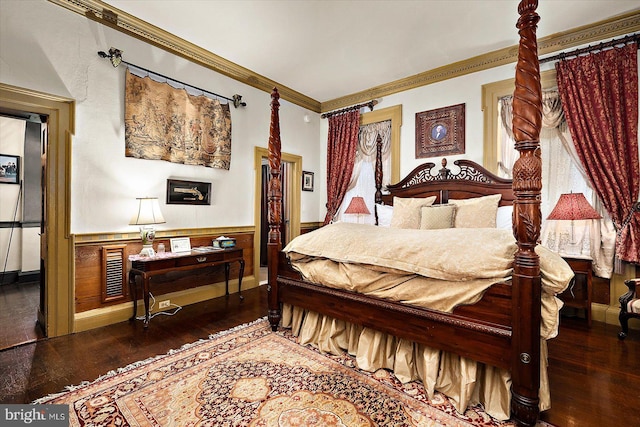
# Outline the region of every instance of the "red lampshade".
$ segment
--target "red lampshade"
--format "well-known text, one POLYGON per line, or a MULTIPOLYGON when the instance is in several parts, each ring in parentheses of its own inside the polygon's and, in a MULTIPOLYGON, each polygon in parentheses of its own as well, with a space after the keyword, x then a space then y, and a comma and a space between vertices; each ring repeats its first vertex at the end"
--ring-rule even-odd
POLYGON ((600 214, 591 206, 582 193, 570 193, 561 195, 556 205, 550 214, 547 219, 552 220, 576 220, 599 219, 601 218, 600 214))
POLYGON ((363 198, 358 196, 352 198, 347 208, 344 213, 347 214, 370 214, 370 213, 363 198))

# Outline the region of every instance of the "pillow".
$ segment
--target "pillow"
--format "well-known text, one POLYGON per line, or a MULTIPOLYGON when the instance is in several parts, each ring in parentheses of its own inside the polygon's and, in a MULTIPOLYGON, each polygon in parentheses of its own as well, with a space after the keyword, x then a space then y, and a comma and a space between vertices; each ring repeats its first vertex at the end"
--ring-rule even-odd
POLYGON ((420 229, 421 213, 421 207, 432 205, 436 198, 435 196, 424 198, 404 198, 394 197, 393 208, 393 214, 391 220, 390 227, 394 228, 415 229, 420 229))
POLYGON ((512 220, 513 210, 513 206, 501 206, 497 208, 496 223, 496 228, 501 229, 512 230, 513 226, 512 227, 513 222, 512 220))
POLYGON ((376 213, 378 222, 377 226, 385 227, 389 227, 391 223, 391 219, 393 214, 393 206, 379 204, 375 204, 376 213))
POLYGON ((452 204, 444 204, 440 205, 435 205, 422 207, 421 212, 421 220, 420 229, 439 229, 452 228, 454 224, 455 213, 456 211, 456 206, 452 204))
POLYGON ((457 206, 454 224, 454 228, 495 228, 498 205, 501 198, 501 194, 490 195, 468 199, 454 200, 450 198, 449 202, 457 206))

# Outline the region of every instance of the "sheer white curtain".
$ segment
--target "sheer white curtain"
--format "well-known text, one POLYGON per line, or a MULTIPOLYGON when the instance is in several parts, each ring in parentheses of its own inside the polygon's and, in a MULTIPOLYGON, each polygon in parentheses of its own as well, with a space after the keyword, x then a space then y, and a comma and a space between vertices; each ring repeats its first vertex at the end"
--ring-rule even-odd
MULTIPOLYGON (((575 151, 574 145, 568 129, 557 90, 543 91, 543 116, 540 143, 542 163, 542 191, 541 198, 542 226, 540 238, 543 245, 557 252, 565 253, 573 232, 573 240, 581 243, 579 256, 592 257, 594 273, 601 277, 610 278, 613 270, 613 260, 615 240, 615 231, 612 223, 589 184, 585 173, 575 151), (586 198, 603 217, 603 220, 573 221, 573 231, 570 221, 555 221, 546 219, 562 193, 583 193, 586 198)), ((512 106, 512 96, 500 99, 499 106, 500 122, 498 144, 499 175, 510 178, 513 165, 519 154, 513 147, 514 141, 511 129, 512 106)))
POLYGON ((382 137, 383 192, 390 181, 390 169, 391 165, 390 156, 391 128, 391 121, 387 120, 359 127, 359 139, 354 167, 349 187, 339 211, 338 220, 348 222, 357 222, 369 224, 375 224, 374 206, 375 202, 375 165, 378 135, 382 137), (344 214, 351 200, 355 196, 363 197, 371 214, 359 216, 348 214, 344 214))

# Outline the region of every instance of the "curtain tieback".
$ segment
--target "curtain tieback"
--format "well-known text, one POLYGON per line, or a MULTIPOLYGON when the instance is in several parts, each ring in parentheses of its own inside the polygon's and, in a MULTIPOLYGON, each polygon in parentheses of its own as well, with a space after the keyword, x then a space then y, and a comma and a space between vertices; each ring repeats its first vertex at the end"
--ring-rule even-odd
POLYGON ((630 222, 635 212, 640 212, 640 202, 635 202, 632 207, 632 208, 627 216, 623 221, 620 228, 617 231, 617 235, 620 236, 622 232, 627 226, 630 222))

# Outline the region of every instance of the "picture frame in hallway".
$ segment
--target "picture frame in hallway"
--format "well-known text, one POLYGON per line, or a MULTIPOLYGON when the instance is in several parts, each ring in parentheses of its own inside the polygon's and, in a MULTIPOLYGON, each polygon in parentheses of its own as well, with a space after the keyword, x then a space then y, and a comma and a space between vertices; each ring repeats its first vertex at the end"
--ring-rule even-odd
POLYGON ((313 191, 314 189, 314 174, 313 172, 303 171, 302 174, 302 190, 305 191, 313 191))
POLYGON ((11 184, 20 184, 20 163, 21 157, 17 155, 4 154, 0 154, 0 183, 11 184))

